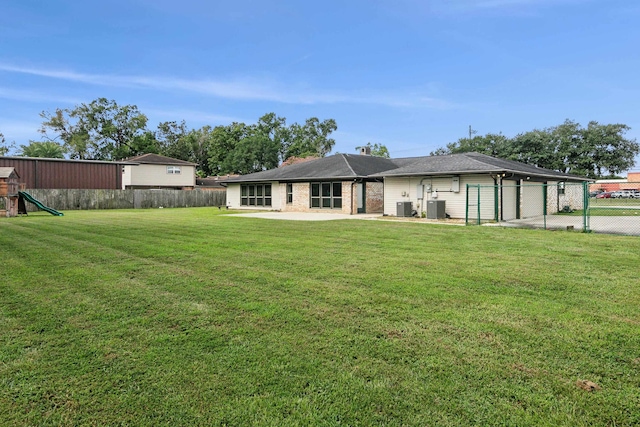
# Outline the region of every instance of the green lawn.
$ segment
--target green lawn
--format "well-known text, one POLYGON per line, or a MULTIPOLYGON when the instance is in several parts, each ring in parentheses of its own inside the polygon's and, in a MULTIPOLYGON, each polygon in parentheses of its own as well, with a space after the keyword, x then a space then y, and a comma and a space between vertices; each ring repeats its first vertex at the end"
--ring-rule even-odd
POLYGON ((290 222, 231 217, 213 208, 126 211, 66 211, 64 218, 40 214, 0 220, 0 253, 3 265, 0 286, 0 425, 108 425, 367 426, 371 425, 460 426, 640 426, 640 239, 633 237, 496 228, 447 226, 385 221, 290 222), (578 380, 591 380, 603 389, 591 393, 576 386, 578 380))
MULTIPOLYGON (((633 209, 622 207, 601 207, 598 206, 589 208, 589 215, 592 216, 640 216, 640 209, 633 209)), ((559 212, 554 215, 582 216, 584 212, 583 210, 576 210, 570 213, 559 212)))

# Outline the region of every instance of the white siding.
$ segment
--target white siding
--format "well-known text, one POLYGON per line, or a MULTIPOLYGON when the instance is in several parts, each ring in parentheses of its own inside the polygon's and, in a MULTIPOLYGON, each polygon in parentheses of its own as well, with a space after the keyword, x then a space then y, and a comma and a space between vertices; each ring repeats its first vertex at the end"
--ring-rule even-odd
MULTIPOLYGON (((452 177, 386 177, 384 183, 384 214, 395 216, 397 211, 397 202, 411 201, 413 208, 420 213, 425 210, 426 201, 433 199, 432 194, 434 190, 438 193, 437 200, 445 200, 447 214, 454 218, 464 219, 466 211, 466 184, 477 184, 491 186, 495 184, 491 176, 481 175, 466 175, 460 177, 460 192, 452 192, 452 177), (423 200, 419 200, 418 186, 421 182, 424 186, 431 185, 431 191, 424 191, 423 200)), ((494 194, 492 188, 481 188, 481 219, 489 220, 494 218, 494 194)), ((474 205, 477 201, 477 192, 474 191, 475 200, 474 205)))
POLYGON ((540 216, 544 215, 544 189, 542 183, 531 183, 523 182, 521 189, 522 199, 521 218, 523 219, 540 216))
POLYGON ((180 165, 181 174, 167 174, 167 165, 157 165, 141 164, 136 166, 125 166, 125 172, 123 176, 123 186, 151 186, 186 187, 195 187, 195 167, 187 165, 180 165))
POLYGON ((132 172, 132 168, 138 167, 136 166, 124 165, 122 171, 123 169, 122 178, 122 189, 126 189, 127 187, 131 185, 132 172))
POLYGON ((236 209, 240 208, 240 184, 228 183, 226 192, 227 206, 229 208, 236 209))
POLYGON ((511 220, 516 219, 517 209, 517 203, 520 203, 517 199, 517 181, 503 181, 502 192, 502 220, 507 221, 511 220))

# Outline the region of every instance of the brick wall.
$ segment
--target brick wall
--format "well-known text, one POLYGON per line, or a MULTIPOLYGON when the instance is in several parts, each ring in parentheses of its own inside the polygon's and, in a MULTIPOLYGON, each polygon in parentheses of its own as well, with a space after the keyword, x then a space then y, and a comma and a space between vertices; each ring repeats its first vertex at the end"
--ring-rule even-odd
POLYGON ((338 213, 351 214, 351 182, 347 181, 342 182, 342 209, 328 209, 310 208, 310 182, 293 183, 293 203, 287 205, 286 188, 286 184, 280 184, 281 194, 281 201, 282 211, 293 212, 315 212, 338 213))

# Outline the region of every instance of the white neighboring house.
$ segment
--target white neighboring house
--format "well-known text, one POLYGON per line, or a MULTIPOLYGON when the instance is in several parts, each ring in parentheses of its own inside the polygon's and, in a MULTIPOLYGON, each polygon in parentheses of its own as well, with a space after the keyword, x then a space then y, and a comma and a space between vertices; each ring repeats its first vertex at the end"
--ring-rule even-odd
POLYGON ((130 164, 123 165, 122 172, 122 189, 173 189, 190 190, 195 188, 196 180, 195 169, 197 164, 156 154, 145 154, 127 159, 130 164))

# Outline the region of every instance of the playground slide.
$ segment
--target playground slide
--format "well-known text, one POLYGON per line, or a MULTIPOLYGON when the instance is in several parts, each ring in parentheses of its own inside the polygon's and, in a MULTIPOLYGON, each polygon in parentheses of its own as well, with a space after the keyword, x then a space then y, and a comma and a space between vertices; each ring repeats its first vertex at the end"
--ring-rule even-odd
POLYGON ((39 208, 40 209, 50 213, 51 214, 57 216, 61 216, 65 215, 61 212, 57 211, 42 204, 42 203, 35 199, 29 194, 25 192, 18 192, 19 197, 21 197, 25 200, 33 204, 39 208))

